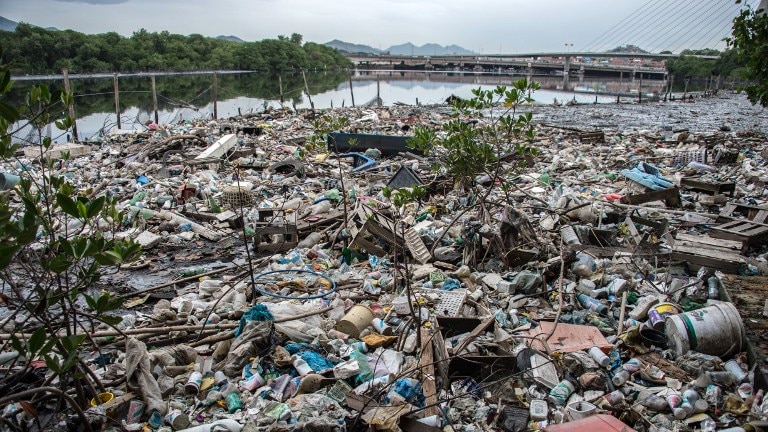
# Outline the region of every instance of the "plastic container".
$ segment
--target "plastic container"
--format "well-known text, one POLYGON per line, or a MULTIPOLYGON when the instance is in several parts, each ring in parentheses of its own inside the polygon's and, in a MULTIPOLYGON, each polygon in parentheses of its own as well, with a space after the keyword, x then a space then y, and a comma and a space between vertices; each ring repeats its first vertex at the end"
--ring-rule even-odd
POLYGON ((7 173, 0 173, 0 190, 9 190, 11 189, 20 183, 20 177, 13 174, 7 173))
POLYGON ((730 360, 725 362, 724 366, 725 370, 731 373, 737 383, 741 383, 745 380, 747 376, 747 372, 744 371, 739 363, 735 360, 730 360))
POLYGON ((744 325, 736 307, 731 303, 719 303, 708 307, 668 317, 666 322, 665 329, 669 348, 674 350, 679 357, 691 350, 706 354, 727 358, 741 351, 746 337, 744 325))
POLYGON ((393 300, 392 305, 393 309, 397 314, 402 315, 406 315, 410 313, 410 310, 408 297, 402 296, 403 297, 398 297, 393 300))
POLYGON ((359 305, 355 305, 350 309, 342 319, 337 322, 335 329, 341 332, 349 335, 355 338, 358 338, 361 332, 371 324, 375 314, 367 306, 359 305))
POLYGON ((584 401, 571 402, 573 403, 568 404, 567 409, 568 415, 574 420, 579 420, 587 417, 593 415, 596 411, 597 408, 594 404, 584 401))
POLYGON ((663 331, 665 322, 669 316, 679 314, 680 312, 676 305, 669 303, 660 303, 650 308, 648 315, 648 322, 651 327, 659 331, 663 331))
POLYGON ((224 419, 209 423, 208 423, 185 429, 176 432, 209 432, 217 429, 213 428, 218 427, 223 430, 227 430, 231 432, 240 432, 243 427, 238 421, 231 419, 224 419))
POLYGON ((190 376, 185 386, 185 393, 189 395, 193 395, 199 393, 202 382, 202 373, 198 371, 193 371, 190 376))
POLYGON ((534 399, 530 401, 530 415, 531 419, 535 421, 546 420, 548 416, 548 405, 546 401, 541 399, 534 399))

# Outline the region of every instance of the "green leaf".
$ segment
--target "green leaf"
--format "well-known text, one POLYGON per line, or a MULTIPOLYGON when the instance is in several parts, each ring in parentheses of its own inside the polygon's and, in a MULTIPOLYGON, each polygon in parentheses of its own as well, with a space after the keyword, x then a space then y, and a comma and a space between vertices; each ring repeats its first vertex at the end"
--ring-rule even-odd
POLYGON ((106 315, 102 315, 98 317, 98 319, 106 324, 111 325, 117 325, 121 323, 123 318, 119 317, 112 316, 106 315))
POLYGON ((83 295, 90 309, 95 310, 97 309, 96 302, 96 300, 92 297, 86 294, 83 295))
POLYGON ((60 374, 62 370, 57 360, 53 356, 49 355, 45 355, 44 358, 45 358, 45 362, 49 369, 53 371, 56 374, 60 374))
POLYGON ((46 340, 46 333, 44 327, 38 327, 32 334, 28 342, 29 346, 30 352, 33 356, 37 354, 42 347, 46 340))
POLYGON ((67 214, 76 218, 80 216, 78 209, 78 204, 68 196, 61 193, 56 194, 58 204, 62 210, 67 214))
POLYGON ((26 355, 27 351, 25 346, 15 335, 11 334, 10 337, 10 341, 9 341, 12 348, 21 354, 23 354, 28 357, 30 357, 26 355))
POLYGON ((0 101, 0 115, 4 119, 11 123, 17 121, 20 116, 18 110, 2 101, 0 101))
POLYGON ((63 346, 68 353, 75 353, 80 344, 85 340, 86 336, 87 335, 82 334, 78 335, 72 335, 65 337, 59 338, 63 346))
POLYGON ((78 216, 82 219, 87 219, 87 213, 88 213, 87 209, 85 205, 82 201, 78 200, 76 204, 78 212, 78 216))
POLYGON ((92 218, 100 213, 103 208, 107 198, 103 195, 99 197, 88 203, 87 208, 87 213, 86 215, 88 219, 92 218))
POLYGON ((68 256, 62 254, 57 256, 52 260, 51 260, 48 266, 49 270, 57 274, 60 274, 68 270, 73 264, 70 260, 68 256))

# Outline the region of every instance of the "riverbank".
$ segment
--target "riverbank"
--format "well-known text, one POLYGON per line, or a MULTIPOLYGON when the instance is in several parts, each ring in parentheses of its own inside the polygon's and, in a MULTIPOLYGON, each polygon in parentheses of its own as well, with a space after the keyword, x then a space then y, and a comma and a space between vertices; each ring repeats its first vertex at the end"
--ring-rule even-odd
MULTIPOLYGON (((503 173, 494 179, 478 175, 468 189, 460 189, 440 168, 440 153, 422 155, 404 144, 419 126, 445 135, 452 108, 444 104, 350 107, 318 110, 269 108, 216 120, 204 116, 147 126, 143 131, 112 130, 81 145, 68 146, 71 157, 64 161, 55 145, 49 152, 53 169, 81 196, 115 198, 121 222, 109 215, 84 228, 66 214, 52 227, 63 239, 82 228, 105 238, 132 238, 143 247, 143 257, 89 286, 91 295, 106 291, 124 300, 116 329, 84 319, 79 323, 90 335, 77 355, 103 384, 106 404, 92 407, 83 414, 94 429, 184 427, 225 422, 229 430, 362 430, 371 426, 390 431, 536 430, 545 426, 577 429, 597 419, 625 431, 717 422, 719 428, 742 425, 766 416, 768 405, 745 402, 765 386, 762 330, 753 323, 756 305, 728 301, 730 287, 768 273, 768 250, 765 245, 768 148, 765 111, 748 105, 743 95, 723 95, 693 102, 518 107, 534 112, 536 155, 517 160, 512 141, 502 150, 503 173), (346 155, 315 134, 314 122, 343 118, 350 123, 342 129, 359 141, 346 155), (397 207, 382 189, 423 187, 426 195, 397 207), (700 336, 697 342, 676 324, 692 320, 700 336), (756 230, 734 237, 732 223, 756 230), (707 312, 713 333, 694 317, 707 312)), ((4 334, 27 338, 38 319, 49 319, 44 307, 31 311, 23 306, 37 297, 5 285, 2 313, 4 334)), ((0 380, 11 381, 34 364, 39 374, 13 388, 15 394, 31 391, 53 373, 41 362, 21 357, 9 345, 3 354, 19 361, 0 371, 0 380)), ((66 416, 58 406, 36 403, 36 417, 11 392, 7 405, 18 425, 41 421, 53 430, 66 416)), ((45 171, 36 151, 0 163, 0 172, 41 182, 45 171)), ((12 263, 13 287, 53 274, 45 271, 31 274, 29 260, 12 263)), ((5 192, 15 209, 24 206, 12 184, 5 192)), ((465 125, 488 125, 489 116, 467 116, 465 125)), ((43 250, 43 239, 29 251, 43 250)))

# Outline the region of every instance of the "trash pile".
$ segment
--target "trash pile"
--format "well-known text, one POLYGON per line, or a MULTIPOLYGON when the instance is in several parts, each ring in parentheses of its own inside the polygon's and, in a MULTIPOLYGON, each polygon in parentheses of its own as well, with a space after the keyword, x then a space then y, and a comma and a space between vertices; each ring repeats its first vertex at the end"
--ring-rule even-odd
MULTIPOLYGON (((125 298, 118 331, 102 325, 92 329, 93 351, 80 354, 97 378, 114 384, 96 393, 85 414, 94 430, 157 431, 337 431, 348 430, 415 431, 583 431, 767 430, 766 297, 728 290, 740 284, 768 285, 768 188, 766 135, 751 130, 699 132, 668 127, 650 131, 579 130, 539 124, 533 145, 540 153, 529 160, 501 159, 509 168, 504 179, 479 176, 464 190, 435 165, 435 154, 420 154, 406 143, 416 127, 439 129, 451 118, 449 106, 395 106, 382 108, 341 108, 324 114, 349 118, 349 127, 314 140, 316 113, 273 110, 241 118, 193 121, 153 128, 139 133, 117 130, 92 142, 51 147, 46 157, 56 160, 64 150, 71 156, 53 165, 79 191, 116 197, 125 219, 113 236, 133 239, 143 247, 143 259, 120 270, 101 286, 125 298), (424 194, 398 203, 392 193, 417 191, 424 194)), ((16 161, 3 161, 0 187, 11 196, 21 176, 40 176, 39 149, 27 148, 16 161)), ((4 399, 3 425, 34 430, 36 418, 25 399, 4 399)), ((7 343, 0 364, 7 372, 21 366, 7 343)), ((29 332, 29 328, 4 321, 3 334, 29 332)), ((55 399, 36 403, 55 410, 55 399)))

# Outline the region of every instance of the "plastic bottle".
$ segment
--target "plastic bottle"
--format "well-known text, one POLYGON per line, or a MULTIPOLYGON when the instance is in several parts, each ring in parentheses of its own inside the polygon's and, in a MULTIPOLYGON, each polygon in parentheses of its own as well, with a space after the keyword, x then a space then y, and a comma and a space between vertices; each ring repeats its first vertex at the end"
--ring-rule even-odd
POLYGON ((667 402, 674 415, 676 419, 681 420, 687 417, 686 409, 682 408, 683 400, 680 394, 672 393, 666 397, 667 402))
POLYGON ((594 260, 590 255, 580 252, 576 254, 577 260, 571 264, 571 269, 576 276, 585 277, 593 276, 592 275, 596 269, 596 264, 594 260))
POLYGON ((601 367, 605 368, 610 365, 610 359, 599 347, 593 347, 588 350, 590 355, 601 367))
POLYGON ((667 401, 654 393, 646 391, 641 391, 637 399, 641 405, 654 411, 660 412, 666 409, 667 405, 668 405, 667 401))
POLYGON ((719 299, 719 288, 720 280, 715 276, 711 276, 707 281, 708 285, 707 298, 710 299, 719 299))
POLYGON ((303 376, 313 372, 312 366, 311 368, 304 359, 297 355, 293 355, 292 358, 293 364, 300 376, 303 376))
POLYGON ((620 370, 615 371, 611 379, 614 386, 618 387, 624 384, 630 377, 630 373, 627 371, 623 369, 618 369, 620 370))
POLYGON ((601 315, 606 315, 608 311, 607 307, 599 301, 582 293, 577 294, 577 299, 582 306, 586 309, 597 313, 601 315))

